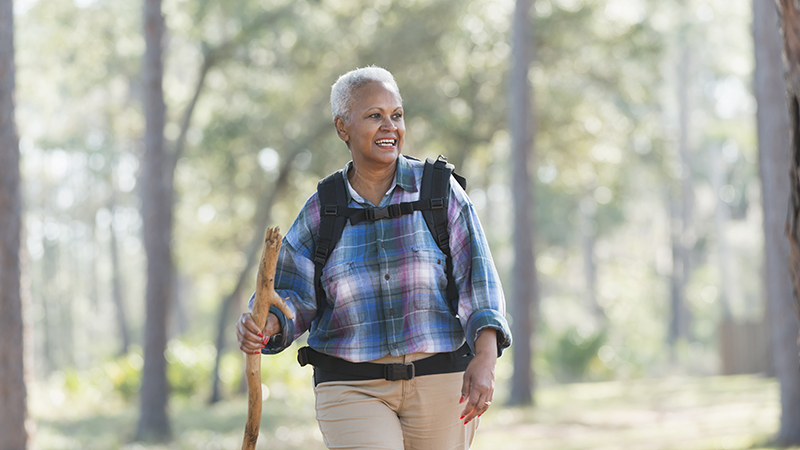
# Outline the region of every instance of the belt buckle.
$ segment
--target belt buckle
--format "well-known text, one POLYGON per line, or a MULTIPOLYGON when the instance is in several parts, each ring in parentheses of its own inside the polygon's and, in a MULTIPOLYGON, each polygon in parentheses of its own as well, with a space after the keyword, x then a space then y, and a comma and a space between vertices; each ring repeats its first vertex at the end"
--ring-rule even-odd
POLYGON ((388 381, 406 380, 410 380, 414 378, 415 374, 415 367, 413 363, 408 364, 386 364, 384 367, 384 378, 388 381))

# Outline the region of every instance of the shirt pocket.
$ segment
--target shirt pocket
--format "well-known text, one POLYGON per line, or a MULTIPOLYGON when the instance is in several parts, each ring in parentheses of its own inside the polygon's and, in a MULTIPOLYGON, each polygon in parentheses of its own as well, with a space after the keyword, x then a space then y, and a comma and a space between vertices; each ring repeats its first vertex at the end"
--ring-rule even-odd
POLYGON ((328 329, 335 329, 363 323, 367 314, 365 310, 367 306, 364 300, 374 296, 372 289, 372 283, 365 268, 351 261, 324 267, 322 274, 322 284, 326 294, 327 308, 331 309, 331 317, 328 329))
POLYGON ((419 246, 412 246, 411 251, 404 253, 404 270, 406 274, 405 281, 416 310, 447 310, 447 304, 445 299, 447 283, 446 270, 446 261, 444 253, 437 248, 431 248, 419 246))

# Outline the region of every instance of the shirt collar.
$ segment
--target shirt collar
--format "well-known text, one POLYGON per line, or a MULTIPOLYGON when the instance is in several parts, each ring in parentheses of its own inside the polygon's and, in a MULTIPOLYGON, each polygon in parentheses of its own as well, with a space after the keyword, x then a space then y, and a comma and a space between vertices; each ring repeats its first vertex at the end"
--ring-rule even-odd
MULTIPOLYGON (((394 180, 387 191, 388 194, 397 186, 403 189, 407 192, 418 192, 416 180, 416 175, 411 165, 406 157, 398 156, 398 162, 394 180)), ((344 178, 347 188, 346 192, 348 197, 347 201, 355 200, 359 203, 367 203, 367 201, 356 192, 351 185, 347 177, 347 173, 352 165, 352 161, 349 161, 344 167, 343 172, 344 178)))

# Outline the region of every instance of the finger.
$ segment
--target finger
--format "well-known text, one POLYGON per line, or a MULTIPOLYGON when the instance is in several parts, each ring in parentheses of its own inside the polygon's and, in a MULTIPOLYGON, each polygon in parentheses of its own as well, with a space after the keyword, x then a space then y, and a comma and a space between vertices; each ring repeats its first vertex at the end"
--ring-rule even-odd
POLYGON ((465 426, 467 424, 472 420, 480 414, 482 414, 483 410, 482 407, 485 401, 483 396, 479 395, 474 395, 478 393, 474 392, 467 404, 468 411, 463 418, 465 426))
MULTIPOLYGON (((465 372, 462 383, 461 393, 461 397, 459 402, 460 404, 467 400, 469 397, 471 382, 471 377, 468 372, 465 372)), ((465 407, 462 411, 460 419, 463 420, 468 413, 468 405, 465 405, 465 407)))
POLYGON ((244 326, 249 331, 256 335, 261 334, 261 331, 253 319, 251 313, 243 313, 240 321, 244 326))
POLYGON ((476 408, 480 399, 480 393, 476 390, 470 376, 465 382, 469 387, 469 391, 465 397, 466 403, 464 408, 462 412, 461 419, 467 422, 474 416, 476 412, 476 408))
POLYGON ((239 343, 239 347, 243 352, 250 353, 254 353, 260 350, 266 342, 263 335, 255 325, 250 314, 246 313, 240 317, 236 327, 237 337, 239 343))
POLYGON ((493 390, 490 386, 486 386, 481 383, 474 380, 470 380, 470 395, 463 413, 463 418, 465 426, 470 421, 486 412, 491 404, 491 400, 493 396, 493 390))
POLYGON ((267 338, 262 338, 255 335, 251 333, 247 332, 245 335, 237 333, 237 337, 239 341, 239 346, 241 350, 247 353, 252 353, 263 348, 266 343, 267 338))

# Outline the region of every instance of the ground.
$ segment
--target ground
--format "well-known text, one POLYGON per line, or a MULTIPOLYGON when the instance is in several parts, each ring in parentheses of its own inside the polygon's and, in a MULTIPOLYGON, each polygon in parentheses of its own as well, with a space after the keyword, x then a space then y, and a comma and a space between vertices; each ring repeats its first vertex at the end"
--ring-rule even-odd
MULTIPOLYGON (((472 450, 542 450, 681 449, 769 449, 771 437, 776 433, 780 415, 777 382, 773 379, 754 376, 675 378, 543 386, 536 393, 537 407, 507 408, 497 401, 483 418, 472 450)), ((37 445, 42 450, 120 450, 240 449, 246 413, 246 400, 239 398, 208 406, 197 400, 174 400, 170 406, 176 440, 171 444, 149 445, 130 443, 136 424, 136 407, 102 396, 83 395, 79 397, 34 384, 31 390, 31 413, 37 423, 37 445)), ((265 403, 258 449, 283 450, 325 450, 314 419, 311 389, 285 389, 274 385, 265 403)))

